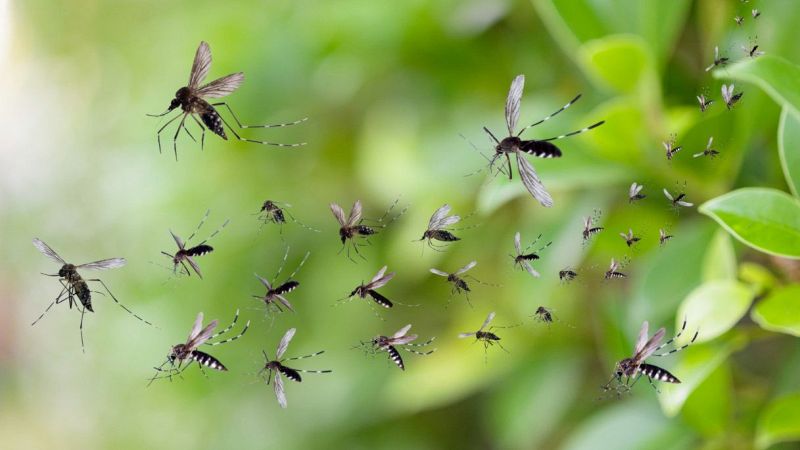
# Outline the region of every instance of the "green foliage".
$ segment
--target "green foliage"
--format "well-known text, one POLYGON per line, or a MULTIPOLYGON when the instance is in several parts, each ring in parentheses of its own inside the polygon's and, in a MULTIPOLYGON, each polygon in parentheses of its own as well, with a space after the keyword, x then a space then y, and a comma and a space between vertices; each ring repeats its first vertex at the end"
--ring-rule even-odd
POLYGON ((779 152, 783 171, 786 178, 786 182, 792 192, 796 197, 799 195, 800 181, 800 114, 793 113, 791 108, 785 106, 781 115, 778 136, 779 152))
POLYGON ((753 320, 763 328, 772 331, 785 333, 800 337, 800 285, 794 284, 782 287, 774 290, 765 298, 758 302, 751 315, 753 320))
POLYGON ((783 442, 800 440, 800 393, 793 393, 774 400, 766 409, 759 419, 756 434, 756 447, 760 449, 765 449, 777 443, 783 442))
POLYGON ((790 107, 795 114, 800 114, 800 67, 782 58, 771 55, 765 55, 757 58, 736 63, 722 70, 715 71, 714 75, 718 78, 731 78, 756 84, 782 106, 790 107))

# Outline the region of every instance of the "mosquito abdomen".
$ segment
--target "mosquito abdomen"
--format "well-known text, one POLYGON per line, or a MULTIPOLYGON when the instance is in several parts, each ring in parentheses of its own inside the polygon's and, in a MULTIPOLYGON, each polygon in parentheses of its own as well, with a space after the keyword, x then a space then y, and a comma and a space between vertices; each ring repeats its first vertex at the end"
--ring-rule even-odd
POLYGON ((229 370, 218 360, 212 356, 208 354, 197 350, 193 350, 190 358, 202 365, 210 368, 214 370, 223 371, 229 370))
POLYGON ((224 139, 228 140, 223 127, 223 123, 221 118, 217 111, 212 107, 208 105, 203 113, 200 114, 201 120, 210 130, 224 139))
POLYGON ((432 239, 445 242, 457 241, 461 239, 450 232, 445 230, 432 230, 430 237, 432 239))
POLYGON ((205 244, 201 244, 186 250, 184 253, 189 256, 201 256, 211 252, 214 250, 212 246, 205 244))
POLYGON ((294 381, 299 382, 303 381, 298 371, 295 370, 284 366, 280 366, 278 369, 281 373, 291 380, 294 381))
POLYGON ((642 363, 644 364, 639 365, 638 370, 640 372, 644 375, 652 379, 665 382, 674 383, 681 383, 680 380, 664 369, 653 365, 642 363))

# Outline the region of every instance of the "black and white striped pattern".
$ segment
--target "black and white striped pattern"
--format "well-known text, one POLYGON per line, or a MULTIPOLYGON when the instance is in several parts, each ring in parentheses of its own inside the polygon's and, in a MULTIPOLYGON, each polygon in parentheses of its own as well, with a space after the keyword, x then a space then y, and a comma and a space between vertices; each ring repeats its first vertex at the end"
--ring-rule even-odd
POLYGON ((671 383, 680 383, 680 380, 669 372, 659 367, 649 364, 644 363, 638 366, 638 371, 645 376, 653 380, 671 383))
POLYGON ((204 352, 197 350, 193 350, 190 355, 190 359, 191 359, 208 368, 219 371, 227 371, 228 369, 218 360, 214 357, 204 352))
POLYGON ((398 350, 394 346, 388 345, 380 348, 388 353, 390 358, 401 370, 405 370, 404 363, 400 354, 398 350))

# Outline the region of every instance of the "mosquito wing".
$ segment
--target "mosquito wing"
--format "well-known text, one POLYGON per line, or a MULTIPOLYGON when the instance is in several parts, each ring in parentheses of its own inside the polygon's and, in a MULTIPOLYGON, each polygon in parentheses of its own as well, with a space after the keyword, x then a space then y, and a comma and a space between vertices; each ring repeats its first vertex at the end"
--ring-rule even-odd
POLYGON ((518 75, 513 80, 509 91, 505 108, 505 115, 509 136, 513 136, 520 113, 520 107, 521 97, 523 92, 525 79, 524 75, 518 75))
POLYGON ((218 98, 226 96, 237 90, 244 80, 244 75, 241 71, 215 80, 199 88, 196 93, 200 96, 206 98, 218 98))
POLYGON ((522 264, 526 271, 532 276, 536 278, 539 278, 540 276, 539 272, 535 270, 532 266, 527 260, 522 260, 522 264))
POLYGON ((170 230, 170 234, 171 234, 176 244, 179 248, 180 249, 184 249, 185 245, 184 241, 170 230))
POLYGON ((42 241, 38 238, 34 238, 33 241, 34 246, 42 253, 49 258, 54 261, 61 264, 67 264, 55 251, 42 241))
POLYGON ((213 320, 204 328, 193 338, 187 341, 186 346, 192 349, 195 349, 209 339, 213 334, 214 330, 218 324, 218 320, 213 320))
POLYGON ((190 74, 188 87, 194 90, 197 88, 207 75, 211 65, 212 59, 209 45, 205 41, 201 41, 195 56, 190 74))
POLYGON ((684 207, 692 207, 693 205, 693 203, 684 201, 678 201, 677 204, 684 207))
POLYGON ((472 261, 466 265, 455 272, 455 275, 460 275, 464 273, 477 265, 477 261, 472 261))
POLYGON ((282 378, 279 371, 276 371, 274 379, 274 390, 277 400, 279 404, 282 408, 287 408, 287 400, 285 394, 284 386, 282 378))
POLYGON ((202 279, 202 273, 199 266, 194 260, 191 256, 186 256, 185 260, 186 260, 198 276, 198 277, 202 279))
POLYGON ((450 274, 440 270, 433 268, 431 268, 430 271, 431 273, 444 277, 449 277, 450 274))
POLYGON ((546 207, 550 207, 554 204, 552 198, 539 179, 534 168, 523 155, 517 154, 517 160, 519 173, 523 183, 532 196, 544 206, 546 207))
POLYGON ((445 204, 434 212, 429 221, 428 230, 435 230, 441 228, 441 223, 447 216, 451 208, 449 204, 445 204))
POLYGON ((187 339, 187 343, 188 342, 192 341, 200 332, 202 328, 203 317, 203 313, 199 312, 197 316, 191 331, 187 339))
POLYGON ((112 258, 88 263, 77 266, 77 268, 81 269, 98 270, 102 270, 118 268, 124 266, 127 262, 125 258, 112 258))
POLYGON ((515 235, 514 240, 514 244, 516 252, 518 255, 522 254, 521 243, 521 236, 520 232, 516 232, 515 235))
POLYGON ((486 319, 481 326, 478 331, 482 331, 493 319, 495 316, 495 312, 490 312, 486 319))
POLYGON ((461 333, 457 336, 460 338, 465 338, 473 336, 477 333, 474 332, 470 332, 466 333, 461 333))
POLYGON ((668 192, 666 188, 663 188, 663 192, 666 197, 671 201, 675 200, 674 199, 672 195, 668 192))
POLYGON ((665 334, 665 329, 662 327, 652 336, 632 358, 641 362, 651 355, 659 346, 661 341, 665 334))
POLYGON ((390 340, 393 346, 394 345, 404 345, 409 343, 412 342, 418 338, 418 335, 414 334, 410 334, 412 335, 406 335, 396 338, 391 338, 390 340))
POLYGON ((727 86, 723 84, 721 87, 721 94, 723 98, 723 99, 726 103, 730 103, 732 95, 734 85, 732 84, 728 86, 727 86))
POLYGON ((351 210, 347 221, 347 225, 352 226, 356 225, 360 221, 362 214, 362 205, 359 199, 354 204, 351 210))
POLYGON ((372 283, 379 279, 383 277, 388 267, 389 266, 383 266, 371 280, 370 283, 372 283))
POLYGON ((336 219, 342 227, 346 226, 347 222, 345 218, 345 214, 343 210, 339 205, 335 203, 331 203, 330 208, 332 212, 336 219))
POLYGON ((413 325, 409 324, 402 328, 392 335, 391 339, 396 339, 405 336, 412 326, 413 325))
POLYGON ((613 272, 617 270, 618 266, 618 264, 614 258, 612 258, 611 261, 609 269, 610 272, 613 272))
POLYGON ((693 154, 693 158, 697 158, 702 156, 706 153, 704 152, 699 152, 701 153, 697 153, 693 154))
POLYGON ((395 276, 394 272, 384 275, 386 269, 385 265, 376 275, 366 287, 371 290, 380 288, 386 284, 395 276))
POLYGON ((280 303, 284 305, 284 307, 285 307, 292 312, 294 312, 294 310, 290 302, 282 295, 278 294, 276 297, 280 303))
POLYGON ((254 274, 259 281, 269 290, 273 289, 272 288, 271 285, 269 281, 261 277, 257 274, 254 274))
POLYGON ((296 328, 290 328, 284 335, 281 339, 277 347, 275 359, 278 360, 282 357, 286 350, 296 331, 296 328))

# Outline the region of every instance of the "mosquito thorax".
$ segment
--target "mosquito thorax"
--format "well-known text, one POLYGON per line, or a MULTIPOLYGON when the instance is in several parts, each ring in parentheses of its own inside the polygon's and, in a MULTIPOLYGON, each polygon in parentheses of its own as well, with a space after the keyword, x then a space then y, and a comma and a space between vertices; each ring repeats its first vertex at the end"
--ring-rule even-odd
POLYGON ((501 340, 500 337, 493 333, 488 331, 480 331, 476 332, 476 339, 486 340, 490 340, 497 341, 501 340))
POLYGON ((617 363, 616 372, 618 376, 623 376, 630 377, 635 375, 637 366, 638 366, 632 358, 627 358, 622 360, 617 363))
POLYGON ((60 277, 65 278, 72 278, 76 273, 76 269, 75 265, 71 264, 64 264, 60 269, 58 273, 60 277))
POLYGON ((499 144, 495 147, 496 153, 512 153, 516 151, 520 148, 522 141, 519 137, 514 136, 510 136, 505 138, 501 140, 499 144))

